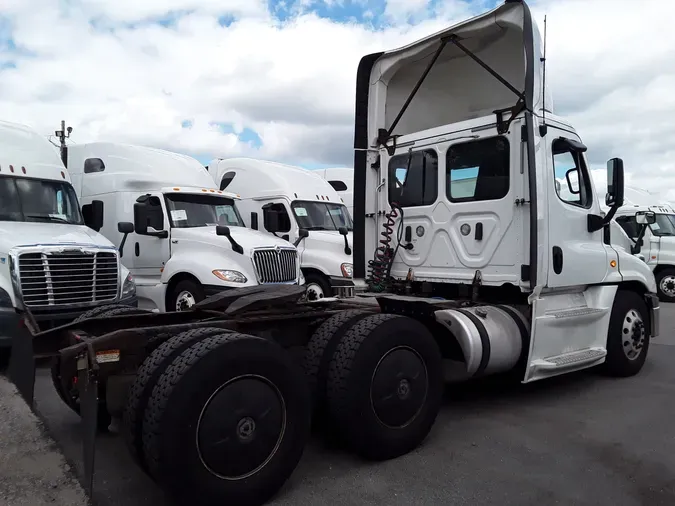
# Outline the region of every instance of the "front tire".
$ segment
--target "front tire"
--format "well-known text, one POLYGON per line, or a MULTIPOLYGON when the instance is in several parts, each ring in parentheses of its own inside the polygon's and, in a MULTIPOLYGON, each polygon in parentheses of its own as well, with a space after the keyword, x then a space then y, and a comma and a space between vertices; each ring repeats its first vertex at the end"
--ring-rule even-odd
POLYGON ((664 268, 656 275, 657 291, 660 300, 667 302, 675 302, 675 268, 664 268))
POLYGON ((315 273, 310 273, 305 275, 306 298, 310 301, 319 300, 325 297, 332 297, 332 288, 328 279, 324 275, 315 273))
POLYGON ((186 279, 177 283, 168 296, 167 307, 167 312, 180 311, 184 311, 188 310, 197 303, 205 299, 205 295, 203 287, 198 281, 190 279, 186 279))
POLYGON ((602 369, 606 374, 616 377, 626 377, 633 376, 640 372, 645 362, 648 352, 651 337, 649 333, 649 315, 646 303, 640 295, 635 292, 623 290, 619 290, 616 294, 611 314, 607 342, 607 357, 602 369))

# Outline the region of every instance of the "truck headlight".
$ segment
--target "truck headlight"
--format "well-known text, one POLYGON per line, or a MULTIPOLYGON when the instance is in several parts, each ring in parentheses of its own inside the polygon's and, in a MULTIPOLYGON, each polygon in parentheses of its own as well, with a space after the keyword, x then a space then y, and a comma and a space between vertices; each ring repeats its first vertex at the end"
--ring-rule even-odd
POLYGON ((353 274, 353 265, 350 263, 343 263, 341 266, 341 270, 344 277, 348 278, 352 278, 353 274))
POLYGON ((230 270, 213 270, 212 273, 222 281, 238 283, 246 283, 247 279, 245 275, 238 271, 230 270))
POLYGON ((123 282, 122 291, 121 297, 122 299, 134 296, 136 293, 136 287, 135 282, 131 273, 129 273, 123 282))

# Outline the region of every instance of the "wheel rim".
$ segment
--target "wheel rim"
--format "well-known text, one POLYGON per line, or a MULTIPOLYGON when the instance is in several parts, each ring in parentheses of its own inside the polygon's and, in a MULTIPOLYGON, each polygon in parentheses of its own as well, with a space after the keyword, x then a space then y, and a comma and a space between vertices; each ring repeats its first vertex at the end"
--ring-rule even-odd
POLYGON ((376 367, 371 380, 370 396, 372 409, 380 422, 389 428, 402 428, 409 424, 417 417, 425 403, 428 393, 428 376, 425 362, 416 351, 408 347, 396 347, 385 354, 380 360, 376 367))
POLYGON ((663 293, 670 297, 675 297, 675 276, 668 275, 664 277, 660 282, 660 288, 663 293))
POLYGON ((623 321, 622 332, 622 342, 624 353, 629 360, 634 360, 638 358, 642 352, 645 342, 646 336, 645 325, 641 315, 636 310, 632 309, 626 313, 623 321))
POLYGON ((318 300, 324 297, 324 292, 322 288, 319 284, 315 283, 309 283, 306 288, 307 300, 318 300))
POLYGON ((196 304, 195 296, 190 292, 185 290, 180 292, 176 300, 176 311, 184 311, 190 308, 196 304))
POLYGON ((239 480, 247 478, 257 473, 274 457, 283 439, 286 428, 286 407, 284 399, 278 388, 266 378, 255 375, 243 375, 230 380, 213 393, 203 408, 198 421, 196 433, 196 444, 200 460, 206 469, 217 477, 227 480, 239 480))

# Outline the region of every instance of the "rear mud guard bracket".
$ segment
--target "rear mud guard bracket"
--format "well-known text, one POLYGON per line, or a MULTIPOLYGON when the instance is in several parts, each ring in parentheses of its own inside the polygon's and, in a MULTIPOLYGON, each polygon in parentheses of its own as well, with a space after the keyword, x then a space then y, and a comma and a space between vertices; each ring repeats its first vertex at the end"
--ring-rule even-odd
POLYGON ((95 457, 95 451, 98 411, 98 374, 99 368, 93 348, 89 342, 85 353, 77 359, 78 381, 78 389, 80 400, 80 413, 82 421, 82 432, 84 467, 84 483, 87 494, 92 498, 95 457))

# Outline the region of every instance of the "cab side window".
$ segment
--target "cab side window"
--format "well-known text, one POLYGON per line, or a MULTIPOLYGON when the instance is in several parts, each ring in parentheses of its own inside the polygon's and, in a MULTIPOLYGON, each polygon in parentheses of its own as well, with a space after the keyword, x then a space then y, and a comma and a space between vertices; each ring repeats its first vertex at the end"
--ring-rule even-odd
POLYGON ((592 194, 590 178, 582 153, 571 149, 568 143, 563 139, 556 139, 552 144, 554 179, 554 183, 557 195, 565 203, 584 208, 590 208, 592 204, 592 194))
POLYGON ((639 228, 635 216, 622 216, 615 218, 616 221, 630 238, 637 238, 639 234, 639 228))

